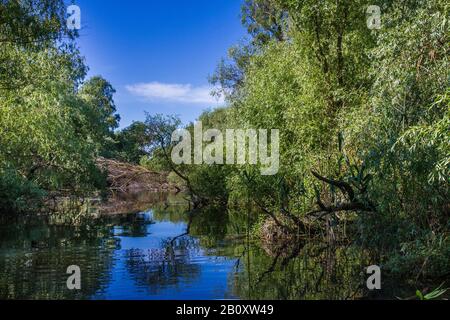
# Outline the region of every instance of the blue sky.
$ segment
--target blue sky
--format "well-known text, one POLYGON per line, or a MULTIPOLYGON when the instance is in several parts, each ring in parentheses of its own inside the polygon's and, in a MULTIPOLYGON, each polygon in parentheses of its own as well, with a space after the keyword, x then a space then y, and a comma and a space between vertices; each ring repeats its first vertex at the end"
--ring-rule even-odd
POLYGON ((240 22, 241 0, 158 0, 131 0, 127 1, 75 0, 75 4, 81 8, 81 24, 80 37, 77 41, 90 69, 89 76, 100 75, 106 78, 117 90, 115 101, 122 119, 121 128, 126 127, 134 121, 144 120, 144 111, 152 113, 178 114, 185 123, 196 119, 202 110, 222 104, 208 95, 210 89, 207 79, 214 71, 221 58, 226 56, 228 48, 240 42, 245 36, 245 31, 240 22))

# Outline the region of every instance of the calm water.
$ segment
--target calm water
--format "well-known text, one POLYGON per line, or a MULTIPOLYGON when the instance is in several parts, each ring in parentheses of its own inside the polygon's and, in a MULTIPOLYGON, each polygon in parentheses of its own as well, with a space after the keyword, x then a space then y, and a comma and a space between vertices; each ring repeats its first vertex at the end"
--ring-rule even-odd
POLYGON ((167 198, 159 203, 140 204, 138 213, 133 213, 90 218, 77 216, 17 217, 3 222, 0 226, 0 298, 5 299, 344 299, 358 299, 366 296, 364 267, 369 262, 361 252, 353 248, 329 248, 320 244, 297 244, 289 248, 272 248, 257 241, 251 241, 249 226, 254 222, 252 215, 246 212, 231 212, 211 207, 191 215, 186 206, 167 198), (66 286, 66 268, 71 265, 79 265, 82 273, 82 289, 78 291, 69 291, 66 286))

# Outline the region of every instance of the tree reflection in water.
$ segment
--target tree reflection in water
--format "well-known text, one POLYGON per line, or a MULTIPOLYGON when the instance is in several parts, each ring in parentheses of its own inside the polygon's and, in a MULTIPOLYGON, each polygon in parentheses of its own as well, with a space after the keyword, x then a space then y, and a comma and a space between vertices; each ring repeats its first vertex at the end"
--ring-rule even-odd
POLYGON ((236 273, 231 284, 236 295, 250 299, 281 299, 285 300, 310 299, 351 299, 360 298, 364 295, 362 286, 365 282, 364 275, 364 255, 354 248, 332 247, 327 247, 322 244, 313 243, 303 245, 301 250, 294 249, 299 254, 294 256, 292 253, 279 251, 273 256, 268 255, 264 250, 257 246, 253 246, 245 251, 245 255, 242 259, 244 262, 236 273))
POLYGON ((102 290, 108 282, 113 261, 112 256, 114 251, 119 247, 119 243, 112 236, 113 231, 111 226, 101 221, 93 222, 79 226, 61 225, 55 225, 50 223, 48 218, 39 218, 33 217, 32 221, 25 222, 22 218, 17 218, 15 222, 11 222, 6 226, 0 226, 0 297, 4 299, 87 299, 97 292, 102 290), (79 291, 69 291, 66 285, 67 277, 66 270, 69 265, 78 265, 83 270, 89 270, 89 272, 81 272, 83 288, 79 291))
POLYGON ((369 256, 358 248, 349 246, 329 246, 323 243, 305 241, 279 247, 273 250, 269 248, 263 248, 258 241, 252 240, 249 233, 256 217, 251 211, 233 210, 224 210, 220 208, 209 207, 197 212, 192 216, 188 226, 189 235, 198 239, 201 247, 207 249, 212 249, 207 253, 214 256, 223 256, 235 259, 234 267, 229 273, 229 289, 231 295, 247 299, 351 299, 362 298, 366 293, 364 289, 365 279, 364 269, 368 264, 369 256))
POLYGON ((194 284, 196 280, 201 272, 201 266, 196 259, 199 255, 198 241, 190 238, 181 238, 172 244, 169 240, 163 245, 165 249, 155 250, 128 250, 126 256, 126 267, 132 278, 136 282, 138 286, 146 288, 151 295, 156 295, 169 287, 177 286, 178 283, 182 281, 184 285, 189 284, 194 284))
MULTIPOLYGON (((36 218, 16 217, 0 224, 0 299, 84 299, 116 297, 111 291, 118 289, 124 290, 121 298, 149 298, 170 299, 176 293, 193 292, 198 294, 196 298, 290 299, 355 299, 366 297, 364 268, 371 264, 369 255, 356 246, 331 246, 313 241, 295 241, 273 248, 263 244, 252 235, 252 229, 257 220, 257 216, 252 209, 229 210, 211 207, 192 212, 175 198, 163 197, 158 204, 150 204, 140 213, 87 217, 60 215, 36 218), (66 270, 69 265, 79 265, 82 271, 82 291, 68 291, 66 285, 66 270)), ((133 197, 133 207, 143 207, 144 199, 133 197)))

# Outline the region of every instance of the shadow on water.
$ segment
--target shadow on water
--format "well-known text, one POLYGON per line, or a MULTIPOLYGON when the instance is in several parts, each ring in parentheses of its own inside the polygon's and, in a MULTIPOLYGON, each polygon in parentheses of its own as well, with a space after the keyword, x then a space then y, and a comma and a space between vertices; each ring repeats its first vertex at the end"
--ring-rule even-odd
POLYGON ((330 247, 322 243, 309 242, 297 243, 275 249, 264 245, 250 236, 257 216, 249 210, 225 210, 221 208, 205 208, 200 211, 191 212, 181 196, 146 194, 133 194, 119 197, 91 210, 92 215, 66 214, 54 214, 38 216, 15 216, 0 222, 0 298, 5 299, 222 299, 226 298, 247 299, 358 299, 367 297, 365 268, 371 260, 367 254, 352 246, 330 247), (67 277, 66 270, 69 265, 78 265, 81 270, 82 287, 80 291, 69 291, 66 285, 67 277))

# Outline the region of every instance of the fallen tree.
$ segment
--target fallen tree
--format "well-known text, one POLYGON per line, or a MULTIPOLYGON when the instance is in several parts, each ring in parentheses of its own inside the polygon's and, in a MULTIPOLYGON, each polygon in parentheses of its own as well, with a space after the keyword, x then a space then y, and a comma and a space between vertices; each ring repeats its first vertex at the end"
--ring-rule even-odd
POLYGON ((141 166, 126 163, 115 160, 103 158, 98 158, 96 162, 99 167, 107 173, 107 182, 110 190, 114 192, 146 191, 163 192, 176 192, 180 191, 176 186, 172 185, 168 182, 168 173, 160 173, 149 170, 141 166))

